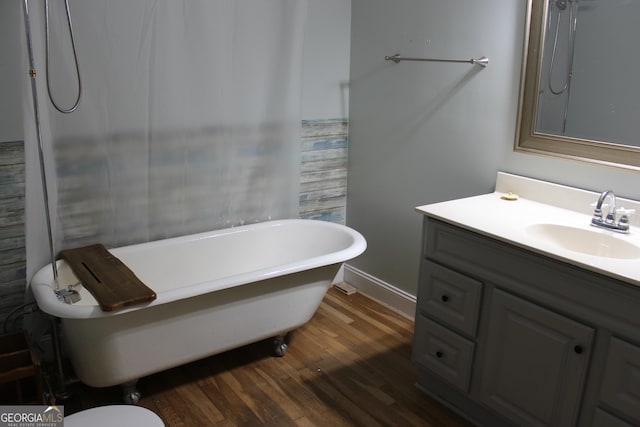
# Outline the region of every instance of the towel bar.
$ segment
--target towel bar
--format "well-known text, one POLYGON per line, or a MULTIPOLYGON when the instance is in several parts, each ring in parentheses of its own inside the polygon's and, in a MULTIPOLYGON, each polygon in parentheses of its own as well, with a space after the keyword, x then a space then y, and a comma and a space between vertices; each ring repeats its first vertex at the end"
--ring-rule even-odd
POLYGON ((479 58, 475 59, 462 60, 450 59, 421 58, 403 57, 398 54, 391 56, 385 56, 385 60, 389 60, 398 63, 401 61, 412 61, 435 62, 463 63, 468 63, 481 66, 482 68, 487 67, 489 60, 487 57, 483 56, 479 58))

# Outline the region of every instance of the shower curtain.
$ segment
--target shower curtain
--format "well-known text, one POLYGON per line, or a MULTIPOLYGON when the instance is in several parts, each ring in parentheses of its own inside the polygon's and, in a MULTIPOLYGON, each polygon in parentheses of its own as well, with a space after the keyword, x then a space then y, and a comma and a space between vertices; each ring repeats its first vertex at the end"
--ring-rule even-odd
MULTIPOLYGON (((43 139, 46 149, 56 250, 99 242, 111 247, 272 219, 298 216, 301 60, 306 1, 295 0, 94 0, 70 1, 82 82, 82 98, 78 110, 66 115, 54 110, 47 96, 45 80, 44 26, 41 0, 31 1, 32 29, 38 74, 38 90, 43 139)), ((62 1, 50 0, 51 35, 50 66, 51 93, 62 106, 72 105, 78 89, 62 1)), ((32 107, 25 101, 25 130, 27 150, 27 228, 27 252, 44 262, 47 253, 39 201, 29 187, 39 187, 32 107)))

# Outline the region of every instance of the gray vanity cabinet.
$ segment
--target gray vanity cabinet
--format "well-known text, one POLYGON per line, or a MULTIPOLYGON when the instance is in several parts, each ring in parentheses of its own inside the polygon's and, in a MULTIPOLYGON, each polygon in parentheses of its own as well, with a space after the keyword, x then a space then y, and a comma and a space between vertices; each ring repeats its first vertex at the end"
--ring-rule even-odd
POLYGON ((482 426, 554 426, 567 427, 640 426, 640 287, 629 285, 435 219, 425 217, 413 350, 413 358, 419 369, 418 387, 482 426))

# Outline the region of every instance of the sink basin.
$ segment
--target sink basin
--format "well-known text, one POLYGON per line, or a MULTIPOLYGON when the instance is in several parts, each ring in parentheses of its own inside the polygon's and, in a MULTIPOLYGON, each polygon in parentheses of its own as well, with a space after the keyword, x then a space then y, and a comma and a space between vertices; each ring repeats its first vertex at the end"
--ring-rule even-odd
POLYGON ((624 240, 624 235, 618 236, 604 230, 574 227, 555 224, 535 224, 527 227, 526 231, 532 236, 567 250, 584 254, 608 258, 623 259, 633 259, 640 258, 640 247, 630 242, 624 240))

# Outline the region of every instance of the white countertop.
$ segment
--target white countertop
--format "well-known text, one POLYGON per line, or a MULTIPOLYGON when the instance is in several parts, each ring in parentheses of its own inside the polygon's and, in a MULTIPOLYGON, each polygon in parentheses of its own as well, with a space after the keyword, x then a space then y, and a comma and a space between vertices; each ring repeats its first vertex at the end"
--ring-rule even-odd
POLYGON ((416 210, 420 213, 505 242, 635 285, 640 287, 640 258, 613 258, 593 255, 566 249, 535 235, 528 227, 535 224, 554 224, 587 230, 590 232, 607 234, 606 238, 619 239, 640 248, 640 228, 638 224, 640 213, 640 203, 632 200, 617 198, 616 207, 636 208, 637 214, 632 217, 630 234, 623 234, 590 226, 593 209, 590 205, 598 200, 599 193, 563 186, 556 184, 499 172, 496 184, 496 191, 492 193, 416 207, 416 210), (502 199, 503 194, 509 192, 518 194, 518 200, 512 201, 502 199))

